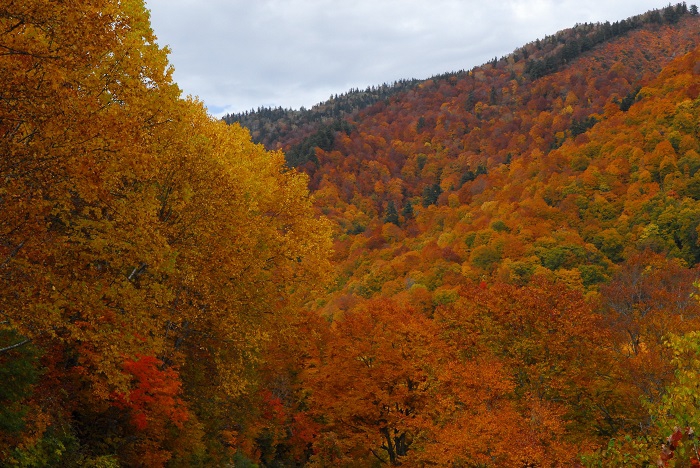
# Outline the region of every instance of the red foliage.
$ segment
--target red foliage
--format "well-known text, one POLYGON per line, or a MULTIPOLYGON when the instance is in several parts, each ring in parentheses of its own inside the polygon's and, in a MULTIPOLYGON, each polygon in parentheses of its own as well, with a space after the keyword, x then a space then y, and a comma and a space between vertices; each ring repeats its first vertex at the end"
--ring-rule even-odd
MULTIPOLYGON (((686 427, 684 431, 677 427, 676 426, 673 433, 667 437, 666 441, 662 444, 661 451, 657 462, 657 466, 662 467, 668 466, 668 462, 674 457, 674 453, 680 443, 684 437, 691 439, 694 437, 694 432, 692 428, 686 427)), ((694 456, 691 460, 690 468, 700 467, 700 461, 694 456)))
POLYGON ((263 403, 262 412, 263 418, 278 424, 283 424, 287 417, 283 403, 281 399, 273 394, 270 390, 266 389, 261 391, 262 405, 263 403))
POLYGON ((159 427, 169 422, 181 429, 184 422, 188 420, 189 414, 185 404, 181 397, 181 384, 178 373, 172 368, 161 369, 163 362, 151 356, 139 356, 135 359, 126 359, 123 367, 125 372, 132 376, 133 388, 126 393, 115 393, 116 406, 131 410, 131 422, 137 430, 143 431, 156 421, 159 427))

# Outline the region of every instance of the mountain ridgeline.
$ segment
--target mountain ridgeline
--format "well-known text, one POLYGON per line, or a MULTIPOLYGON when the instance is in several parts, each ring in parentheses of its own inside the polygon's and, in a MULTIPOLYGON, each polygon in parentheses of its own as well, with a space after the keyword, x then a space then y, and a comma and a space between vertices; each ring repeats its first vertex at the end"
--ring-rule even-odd
MULTIPOLYGON (((347 92, 331 96, 329 100, 318 104, 309 109, 260 108, 246 112, 224 115, 223 120, 229 124, 237 123, 249 129, 254 142, 263 144, 270 149, 283 149, 295 155, 299 153, 302 145, 307 149, 317 146, 324 149, 322 145, 314 145, 314 140, 319 140, 319 135, 325 133, 339 121, 348 119, 358 112, 380 102, 386 102, 392 97, 406 92, 428 81, 449 81, 463 78, 485 67, 497 66, 499 62, 524 63, 518 80, 536 79, 554 72, 598 44, 613 40, 623 34, 649 25, 675 24, 687 15, 697 15, 697 6, 682 4, 670 5, 660 10, 654 10, 619 21, 600 23, 584 23, 535 41, 516 50, 510 55, 494 59, 487 64, 468 71, 464 70, 437 75, 426 80, 406 79, 389 84, 368 87, 364 90, 352 89, 347 92)), ((292 168, 301 164, 300 158, 293 157, 288 163, 292 168)))
POLYGON ((254 142, 263 144, 269 148, 275 149, 276 143, 285 138, 291 133, 312 133, 324 130, 318 128, 349 116, 359 109, 365 108, 377 102, 384 100, 397 93, 410 89, 418 84, 420 80, 399 80, 390 85, 385 83, 380 86, 368 87, 364 90, 352 89, 345 93, 333 95, 328 101, 316 105, 308 110, 303 107, 299 110, 276 108, 259 108, 254 111, 226 115, 222 118, 227 124, 237 123, 249 129, 254 142))

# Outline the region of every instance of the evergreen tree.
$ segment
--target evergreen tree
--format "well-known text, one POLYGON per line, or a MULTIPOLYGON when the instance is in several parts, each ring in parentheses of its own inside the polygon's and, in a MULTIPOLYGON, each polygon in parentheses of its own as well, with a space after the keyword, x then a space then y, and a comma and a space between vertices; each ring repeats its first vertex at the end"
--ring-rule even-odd
POLYGON ((442 192, 440 185, 436 183, 425 187, 423 191, 422 198, 422 206, 426 207, 437 203, 438 198, 442 192))
POLYGON ((406 220, 413 218, 414 214, 412 203, 409 199, 407 201, 402 210, 402 214, 406 220))
POLYGON ((389 201, 385 214, 384 223, 392 223, 399 226, 399 219, 397 210, 393 201, 389 201))

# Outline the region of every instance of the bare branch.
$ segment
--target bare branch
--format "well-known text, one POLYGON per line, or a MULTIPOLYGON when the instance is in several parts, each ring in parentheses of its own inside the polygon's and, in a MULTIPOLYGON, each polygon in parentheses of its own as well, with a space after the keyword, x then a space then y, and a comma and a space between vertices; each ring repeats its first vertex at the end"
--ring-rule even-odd
POLYGON ((144 272, 147 267, 147 263, 141 263, 141 264, 134 268, 130 275, 126 278, 130 281, 135 278, 137 277, 144 272))
POLYGON ((12 345, 2 348, 0 348, 0 353, 3 353, 22 346, 32 341, 30 340, 32 339, 26 339, 22 341, 12 345))
POLYGON ((23 241, 15 247, 6 258, 2 264, 0 264, 0 268, 3 268, 9 263, 12 258, 14 258, 19 251, 24 245, 27 241, 23 241))

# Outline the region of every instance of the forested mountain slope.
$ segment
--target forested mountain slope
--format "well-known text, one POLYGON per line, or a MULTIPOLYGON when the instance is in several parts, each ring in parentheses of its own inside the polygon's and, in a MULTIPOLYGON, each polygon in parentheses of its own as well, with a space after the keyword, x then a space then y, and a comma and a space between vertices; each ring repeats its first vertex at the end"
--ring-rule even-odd
MULTIPOLYGON (((507 151, 510 139, 484 141, 482 151, 469 150, 471 131, 456 140, 466 154, 451 156, 449 129, 437 116, 434 137, 394 123, 385 109, 364 114, 380 135, 361 132, 339 137, 333 152, 318 152, 316 207, 337 221, 336 242, 337 282, 317 308, 331 320, 319 320, 314 310, 303 325, 309 340, 304 343, 285 343, 270 351, 279 364, 268 369, 266 401, 276 402, 279 413, 261 412, 258 420, 246 427, 254 448, 245 453, 268 464, 279 462, 300 445, 294 434, 306 435, 308 452, 292 456, 318 465, 349 466, 380 464, 459 466, 654 466, 675 452, 676 466, 691 466, 692 445, 672 443, 662 452, 658 443, 678 427, 697 427, 697 357, 700 308, 697 297, 698 200, 694 192, 699 146, 700 49, 696 46, 647 78, 629 108, 613 96, 595 101, 595 77, 564 93, 603 107, 592 115, 596 124, 574 136, 563 126, 561 144, 552 145, 551 124, 554 119, 571 119, 577 105, 572 96, 567 104, 558 85, 578 75, 570 68, 540 79, 541 93, 552 89, 558 94, 548 109, 527 108, 511 113, 529 130, 525 135, 512 131, 512 141, 528 146, 499 161, 498 151, 507 151), (393 124, 414 139, 416 155, 402 148, 398 137, 385 144, 393 124), (356 171, 341 172, 350 159, 356 171)), ((660 44, 679 43, 656 32, 643 37, 660 44)), ((578 62, 594 68, 598 61, 593 56, 580 58, 578 62)), ((499 125, 494 120, 481 123, 491 135, 499 125)), ((386 108, 410 106, 396 101, 386 108)), ((611 66, 610 74, 625 68, 611 66)))
MULTIPOLYGON (((352 466, 352 461, 465 466, 568 466, 578 461, 597 466, 626 466, 626 460, 655 464, 659 455, 658 441, 694 418, 667 400, 680 384, 673 371, 684 366, 673 353, 689 353, 698 339, 691 333, 667 348, 668 333, 682 335, 700 327, 700 309, 695 298, 699 250, 700 196, 696 192, 699 160, 700 18, 680 4, 611 25, 583 25, 525 46, 507 57, 466 72, 432 79, 354 113, 350 119, 306 137, 285 137, 275 144, 288 150, 287 161, 310 175, 317 210, 335 222, 336 282, 316 308, 334 324, 317 323, 318 342, 302 347, 295 367, 296 397, 278 397, 283 407, 314 417, 319 431, 312 446, 311 461, 352 466)), ((290 394, 271 382, 272 395, 290 394)))
MULTIPOLYGON (((465 76, 427 82, 404 95, 361 112, 351 123, 352 132, 337 131, 332 149, 315 149, 314 159, 301 166, 310 176, 318 210, 339 224, 335 254, 344 267, 340 278, 345 291, 366 298, 407 281, 429 286, 429 290, 461 281, 488 277, 516 283, 524 282, 537 271, 564 278, 588 290, 609 279, 621 262, 637 249, 652 248, 693 265, 699 261, 693 193, 695 169, 692 125, 679 126, 676 119, 695 119, 693 111, 667 110, 675 116, 668 121, 649 118, 652 82, 667 62, 698 46, 698 16, 684 15, 677 24, 653 24, 634 30, 585 52, 560 71, 533 80, 524 72, 525 64, 506 61, 488 65, 465 76), (421 280, 404 273, 380 272, 381 258, 393 250, 392 262, 423 256, 436 248, 442 261, 430 257, 410 269, 420 272, 421 280), (614 138, 624 123, 637 131, 614 138)), ((695 88, 689 82, 686 97, 692 101, 695 88)))

